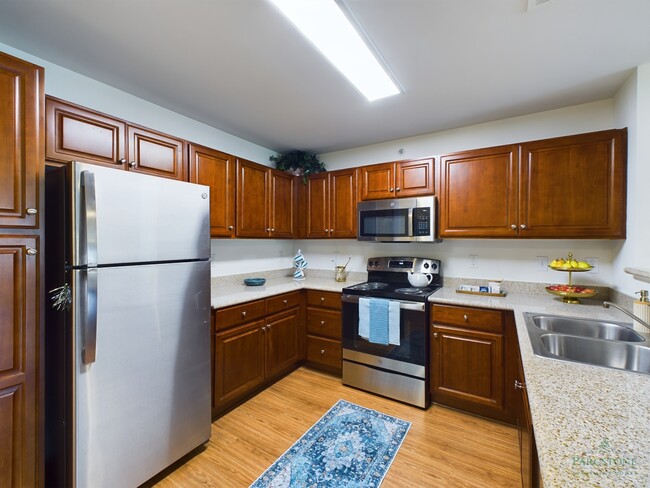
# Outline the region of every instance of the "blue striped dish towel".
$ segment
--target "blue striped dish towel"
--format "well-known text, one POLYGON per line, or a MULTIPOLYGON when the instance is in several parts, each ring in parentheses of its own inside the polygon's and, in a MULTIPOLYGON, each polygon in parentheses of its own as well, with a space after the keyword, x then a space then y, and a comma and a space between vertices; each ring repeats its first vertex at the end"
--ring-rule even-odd
POLYGON ((369 309, 369 342, 378 344, 389 345, 389 301, 382 299, 371 299, 369 309))
POLYGON ((358 335, 364 339, 369 340, 370 332, 370 304, 372 300, 379 301, 388 301, 388 307, 387 314, 388 320, 388 344, 400 346, 400 306, 399 302, 359 297, 359 316, 358 335))

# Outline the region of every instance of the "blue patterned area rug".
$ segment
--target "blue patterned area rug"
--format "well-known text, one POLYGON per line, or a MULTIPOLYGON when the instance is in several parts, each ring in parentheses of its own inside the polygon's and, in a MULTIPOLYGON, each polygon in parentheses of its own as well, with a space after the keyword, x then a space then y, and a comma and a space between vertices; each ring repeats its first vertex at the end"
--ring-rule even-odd
POLYGON ((254 482, 250 488, 365 488, 378 487, 382 482, 410 427, 411 423, 340 399, 332 408, 254 482))

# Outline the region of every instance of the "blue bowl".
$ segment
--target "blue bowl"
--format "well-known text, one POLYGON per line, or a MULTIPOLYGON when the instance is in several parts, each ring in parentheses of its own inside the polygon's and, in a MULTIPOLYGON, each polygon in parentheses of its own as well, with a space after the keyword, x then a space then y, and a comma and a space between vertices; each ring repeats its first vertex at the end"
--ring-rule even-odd
POLYGON ((244 284, 248 286, 260 286, 265 284, 266 280, 265 278, 248 278, 244 279, 244 284))

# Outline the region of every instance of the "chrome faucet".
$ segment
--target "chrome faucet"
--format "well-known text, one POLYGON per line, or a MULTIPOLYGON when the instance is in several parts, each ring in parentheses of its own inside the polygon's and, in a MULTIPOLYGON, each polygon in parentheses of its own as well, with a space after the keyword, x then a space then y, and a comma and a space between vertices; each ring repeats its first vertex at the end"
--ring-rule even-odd
POLYGON ((617 305, 613 303, 606 301, 603 302, 603 307, 606 308, 613 307, 619 310, 630 317, 644 326, 649 330, 650 330, 650 324, 649 324, 643 320, 632 313, 617 305))

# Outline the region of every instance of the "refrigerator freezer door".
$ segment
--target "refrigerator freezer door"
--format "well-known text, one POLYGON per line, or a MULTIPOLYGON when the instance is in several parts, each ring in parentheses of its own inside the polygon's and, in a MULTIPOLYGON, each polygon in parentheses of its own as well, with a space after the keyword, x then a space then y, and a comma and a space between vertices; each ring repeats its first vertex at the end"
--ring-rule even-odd
POLYGON ((72 468, 76 488, 95 487, 138 486, 190 451, 209 439, 211 430, 210 345, 210 263, 206 261, 106 268, 73 271, 73 290, 81 292, 87 272, 97 273, 97 317, 95 362, 84 364, 82 353, 85 347, 82 301, 79 296, 73 296, 73 391, 75 464, 72 468))
POLYGON ((210 258, 209 215, 209 188, 205 186, 76 162, 70 164, 71 177, 70 182, 73 213, 72 238, 72 266, 110 265, 130 263, 206 259, 210 258))

